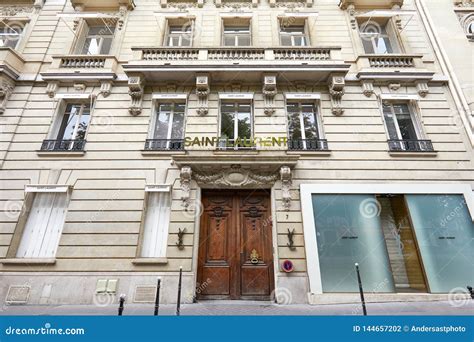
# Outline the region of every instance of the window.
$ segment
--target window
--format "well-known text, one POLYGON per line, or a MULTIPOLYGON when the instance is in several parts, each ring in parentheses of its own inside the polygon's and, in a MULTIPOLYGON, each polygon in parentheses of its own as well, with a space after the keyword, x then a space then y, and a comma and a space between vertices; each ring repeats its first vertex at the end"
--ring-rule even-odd
POLYGON ((360 35, 364 49, 366 54, 383 54, 396 53, 395 49, 396 45, 393 38, 394 35, 390 35, 388 32, 389 28, 389 22, 384 24, 380 24, 374 21, 367 21, 359 25, 359 29, 360 35))
POLYGON ((320 139, 320 126, 318 119, 317 109, 314 102, 287 102, 288 128, 288 148, 291 150, 314 150, 327 149, 327 142, 320 139))
POLYGON ((86 32, 84 44, 81 52, 82 54, 91 55, 109 54, 111 49, 113 39, 115 30, 115 26, 88 26, 86 28, 87 32, 86 32))
POLYGON ((26 222, 20 242, 16 255, 17 258, 53 258, 55 256, 62 230, 64 225, 67 206, 67 193, 61 192, 39 192, 34 195, 33 203, 26 222))
POLYGON ((177 26, 170 26, 169 29, 168 36, 166 42, 167 46, 174 47, 188 47, 192 45, 192 25, 188 24, 187 25, 177 26))
POLYGON ((143 232, 141 252, 141 257, 146 258, 151 258, 166 257, 166 252, 170 215, 171 200, 170 196, 170 192, 158 191, 147 192, 147 202, 143 232))
POLYGON ((220 106, 221 112, 220 134, 221 140, 220 145, 222 149, 228 146, 233 146, 234 149, 251 148, 250 140, 253 136, 252 131, 252 125, 251 102, 242 102, 222 101, 220 106))
POLYGON ((154 123, 152 126, 152 131, 151 133, 152 139, 148 139, 145 149, 158 150, 180 150, 184 148, 183 137, 184 139, 184 125, 185 109, 186 105, 185 102, 165 102, 157 104, 156 114, 154 123))
POLYGON ((12 26, 5 24, 5 26, 0 26, 0 47, 9 47, 13 49, 15 49, 17 46, 21 38, 23 32, 23 28, 22 27, 18 27, 18 24, 13 26, 12 26))
POLYGON ((250 25, 244 26, 235 26, 225 25, 224 27, 223 46, 251 46, 251 40, 250 25))
POLYGON ((309 46, 309 40, 305 32, 304 25, 298 26, 283 26, 283 24, 280 28, 280 35, 281 45, 286 46, 309 46))
POLYGON ((83 150, 85 143, 85 138, 90 119, 90 105, 85 103, 80 104, 67 104, 64 114, 61 117, 57 127, 57 131, 54 136, 56 140, 45 140, 43 143, 42 150, 83 150))

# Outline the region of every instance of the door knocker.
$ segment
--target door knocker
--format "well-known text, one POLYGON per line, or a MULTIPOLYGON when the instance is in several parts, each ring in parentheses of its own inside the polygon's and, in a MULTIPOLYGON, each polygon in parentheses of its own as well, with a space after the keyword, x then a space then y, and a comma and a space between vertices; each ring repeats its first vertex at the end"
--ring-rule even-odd
POLYGON ((259 255, 256 250, 257 249, 253 249, 250 255, 250 262, 253 264, 258 264, 259 260, 259 255))

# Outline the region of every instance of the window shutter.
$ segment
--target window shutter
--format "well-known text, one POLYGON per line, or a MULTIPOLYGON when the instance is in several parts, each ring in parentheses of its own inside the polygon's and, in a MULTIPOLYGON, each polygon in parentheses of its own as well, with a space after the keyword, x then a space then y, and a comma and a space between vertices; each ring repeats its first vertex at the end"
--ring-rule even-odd
POLYGON ((67 199, 67 193, 37 193, 24 228, 23 235, 16 256, 19 258, 51 258, 55 256, 65 219, 67 199))
POLYGON ((168 235, 170 212, 170 193, 166 192, 150 192, 148 195, 148 201, 145 216, 142 249, 141 257, 165 257, 166 255, 167 239, 168 235))

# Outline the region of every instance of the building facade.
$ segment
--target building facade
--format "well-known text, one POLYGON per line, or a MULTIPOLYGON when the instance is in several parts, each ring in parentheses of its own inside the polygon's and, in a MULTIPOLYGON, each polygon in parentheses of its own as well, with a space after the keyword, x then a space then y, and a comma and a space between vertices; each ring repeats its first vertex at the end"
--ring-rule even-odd
MULTIPOLYGON (((161 281, 161 302, 176 302, 179 270, 183 275, 183 300, 226 299, 275 300, 280 303, 324 303, 358 301, 358 287, 354 264, 358 263, 368 300, 437 300, 474 284, 473 264, 474 256, 474 163, 471 115, 459 96, 469 98, 472 87, 461 92, 455 82, 465 84, 472 72, 472 41, 463 33, 462 57, 449 42, 450 31, 443 31, 435 8, 422 0, 241 0, 85 0, 0 1, 1 142, 0 147, 0 299, 8 304, 112 304, 124 293, 130 303, 153 303, 158 277, 161 281), (450 70, 438 46, 443 43, 457 69, 450 70)), ((459 10, 454 1, 439 1, 455 19, 459 10)))

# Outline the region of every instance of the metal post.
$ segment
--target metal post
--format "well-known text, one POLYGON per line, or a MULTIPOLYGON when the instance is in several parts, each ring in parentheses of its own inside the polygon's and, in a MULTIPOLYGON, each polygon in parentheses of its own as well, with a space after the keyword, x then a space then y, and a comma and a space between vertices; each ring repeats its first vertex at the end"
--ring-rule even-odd
POLYGON ((124 306, 125 298, 126 298, 125 294, 121 294, 120 297, 119 302, 118 315, 121 316, 122 316, 124 310, 124 306))
POLYGON ((467 288, 470 294, 472 300, 473 298, 474 300, 474 292, 472 287, 471 286, 467 286, 467 288))
POLYGON ((359 268, 359 264, 357 263, 355 263, 356 270, 358 281, 359 288, 362 305, 363 312, 364 316, 367 316, 367 312, 365 302, 364 295, 361 278, 359 268))
POLYGON ((178 316, 180 316, 180 307, 181 295, 182 277, 182 266, 180 266, 179 276, 178 287, 177 303, 176 314, 178 316))
POLYGON ((154 316, 157 316, 158 314, 159 308, 160 292, 160 288, 161 280, 162 279, 158 278, 157 283, 157 287, 155 301, 154 316))

